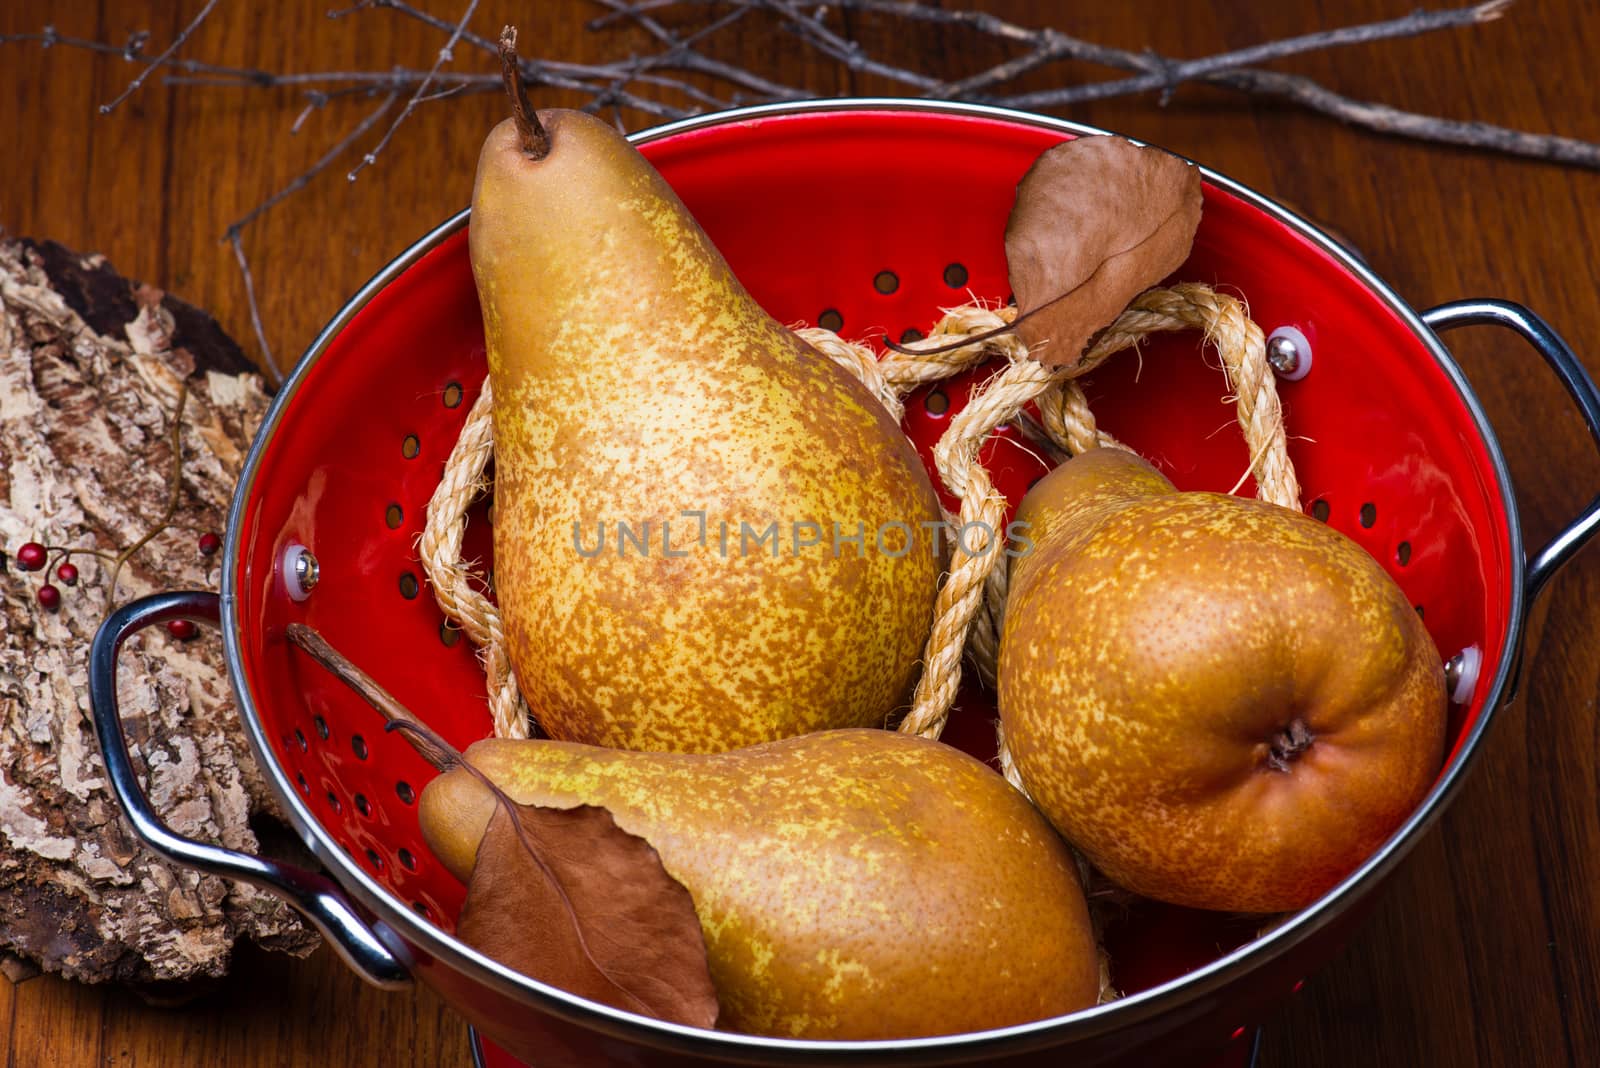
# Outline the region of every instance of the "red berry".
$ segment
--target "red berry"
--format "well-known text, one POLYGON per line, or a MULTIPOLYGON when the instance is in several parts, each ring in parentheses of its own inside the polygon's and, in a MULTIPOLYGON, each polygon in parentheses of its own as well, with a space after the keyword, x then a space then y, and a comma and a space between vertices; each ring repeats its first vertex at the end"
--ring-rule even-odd
POLYGON ((35 571, 44 567, 47 559, 47 553, 45 547, 37 542, 29 542, 22 545, 16 552, 16 563, 19 569, 26 571, 35 571))
POLYGON ((63 562, 56 570, 57 576, 62 583, 71 586, 76 585, 79 575, 77 567, 69 562, 63 562))
POLYGON ((213 555, 221 548, 221 539, 215 532, 208 532, 201 535, 198 541, 198 550, 204 557, 213 555))
POLYGON ((46 609, 52 611, 58 609, 61 599, 61 592, 56 586, 47 583, 41 586, 36 593, 36 597, 40 605, 46 609))
POLYGON ((188 641, 196 637, 198 633, 198 626, 193 622, 186 619, 177 619, 166 622, 166 629, 171 637, 179 641, 188 641))

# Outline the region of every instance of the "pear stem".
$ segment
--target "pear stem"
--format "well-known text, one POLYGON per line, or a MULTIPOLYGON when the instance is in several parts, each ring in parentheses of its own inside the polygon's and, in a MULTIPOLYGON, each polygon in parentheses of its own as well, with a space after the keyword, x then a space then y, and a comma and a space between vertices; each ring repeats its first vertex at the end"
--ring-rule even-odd
POLYGON ((388 721, 387 730, 399 730, 425 760, 442 772, 463 763, 461 754, 439 735, 420 720, 376 681, 328 643, 315 629, 300 623, 290 623, 286 629, 286 635, 290 642, 300 648, 359 695, 388 721))
POLYGON ((516 46, 517 32, 515 26, 504 26, 499 39, 499 51, 505 88, 511 103, 513 115, 524 153, 533 160, 541 160, 549 154, 551 147, 550 139, 527 96, 525 83, 522 78, 516 46))

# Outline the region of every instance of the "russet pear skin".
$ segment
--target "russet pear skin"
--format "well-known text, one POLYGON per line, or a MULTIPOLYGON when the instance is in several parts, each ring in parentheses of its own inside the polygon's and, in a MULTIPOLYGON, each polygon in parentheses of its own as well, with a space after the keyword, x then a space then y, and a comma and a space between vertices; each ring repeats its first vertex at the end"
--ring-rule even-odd
POLYGON ((473 200, 469 247, 484 319, 495 404, 495 583, 515 676, 538 721, 552 737, 640 750, 719 751, 825 728, 881 725, 908 702, 931 619, 940 565, 929 526, 941 517, 929 476, 900 428, 856 379, 802 342, 754 302, 670 186, 612 126, 579 112, 539 111, 552 148, 543 160, 524 155, 511 119, 494 128, 482 149, 473 200), (648 556, 636 544, 648 523, 648 556), (765 534, 777 523, 777 552, 765 534), (619 523, 635 537, 623 544, 619 523))
POLYGON ((1056 827, 1111 879, 1134 893, 1182 905, 1243 912, 1278 912, 1306 906, 1356 868, 1409 816, 1433 784, 1444 754, 1446 699, 1440 657, 1408 599, 1363 548, 1311 517, 1266 503, 1212 493, 1179 492, 1145 460, 1104 447, 1069 460, 1034 487, 1018 509, 1036 546, 1013 563, 998 669, 999 706, 1007 744, 1031 796, 1056 827))
MULTIPOLYGON (((981 1030, 1064 1014, 1095 1004, 1099 989, 1097 949, 1072 856, 1048 823, 992 769, 944 744, 879 729, 827 731, 720 754, 639 753, 544 740, 483 740, 468 748, 465 758, 517 802, 557 807, 602 804, 620 827, 651 842, 667 871, 690 891, 701 924, 720 1007, 719 1029, 807 1039, 900 1038, 981 1030)), ((465 880, 496 802, 481 781, 459 767, 434 779, 423 792, 418 811, 424 837, 439 861, 465 880)))

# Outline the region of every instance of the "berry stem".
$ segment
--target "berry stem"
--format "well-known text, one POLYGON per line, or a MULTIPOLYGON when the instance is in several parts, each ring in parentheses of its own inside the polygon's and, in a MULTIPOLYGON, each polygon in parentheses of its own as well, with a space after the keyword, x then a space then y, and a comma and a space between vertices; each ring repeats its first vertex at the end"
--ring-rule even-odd
POLYGON ((122 568, 126 561, 164 530, 176 514, 180 502, 182 463, 181 432, 183 415, 188 395, 188 381, 180 383, 179 393, 171 423, 170 444, 172 459, 168 500, 162 515, 153 527, 135 543, 118 554, 113 563, 108 590, 108 601, 114 604, 118 579, 122 568))

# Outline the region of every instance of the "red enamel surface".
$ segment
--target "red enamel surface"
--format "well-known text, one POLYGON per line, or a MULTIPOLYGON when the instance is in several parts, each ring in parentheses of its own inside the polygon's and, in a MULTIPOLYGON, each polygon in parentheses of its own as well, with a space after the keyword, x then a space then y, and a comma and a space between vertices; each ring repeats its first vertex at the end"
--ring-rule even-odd
MULTIPOLYGON (((303 787, 312 815, 380 882, 448 930, 463 890, 431 860, 398 783, 418 794, 432 771, 359 700, 284 643, 283 628, 292 620, 310 623, 458 746, 489 732, 482 677, 469 641, 447 645, 414 548, 439 471, 484 376, 482 333, 463 231, 444 241, 373 298, 329 345, 272 434, 239 530, 239 598, 244 674, 278 761, 303 787), (275 564, 290 541, 309 545, 321 561, 322 583, 303 605, 287 598, 275 564), (406 573, 422 584, 415 599, 401 593, 406 573), (465 390, 458 407, 444 404, 451 383, 465 390), (403 510, 397 529, 385 522, 391 504, 403 510), (403 455, 412 434, 419 452, 403 455)), ((1507 637, 1512 561, 1491 456, 1447 375, 1389 306, 1316 245, 1242 200, 1209 186, 1195 253, 1174 278, 1201 281, 1243 296, 1263 329, 1293 323, 1312 340, 1316 365, 1304 381, 1280 385, 1305 502, 1327 501, 1330 522, 1369 550, 1406 589, 1445 655, 1474 643, 1497 665, 1507 637), (1368 502, 1377 510, 1370 529, 1358 517, 1368 502)), ((643 147, 687 202, 757 298, 781 320, 811 323, 827 308, 839 312, 847 338, 927 328, 941 308, 976 297, 1006 300, 1002 233, 1017 178, 1059 132, 987 118, 901 112, 783 115, 686 132, 643 147), (899 287, 886 296, 872 282, 882 270, 895 272, 899 287), (946 285, 945 268, 957 262, 966 269, 965 287, 946 285)), ((1179 333, 1112 360, 1085 387, 1102 426, 1158 463, 1183 488, 1230 489, 1248 461, 1217 361, 1193 335, 1179 333)), ((1129 990, 1179 974, 1250 936, 1215 919, 1173 915, 1122 938, 1129 990)), ((1000 488, 1015 502, 1044 468, 1032 455, 1005 441, 989 451, 1000 488)), ((980 752, 989 745, 987 698, 970 689, 951 737, 980 752)), ((950 416, 930 414, 920 393, 910 401, 906 429, 926 454, 950 416)), ((1477 716, 1492 672, 1486 669, 1473 704, 1452 719, 1456 740, 1477 716)), ((942 387, 955 411, 983 371, 942 387)), ((480 522, 468 544, 486 558, 490 547, 480 522)))

